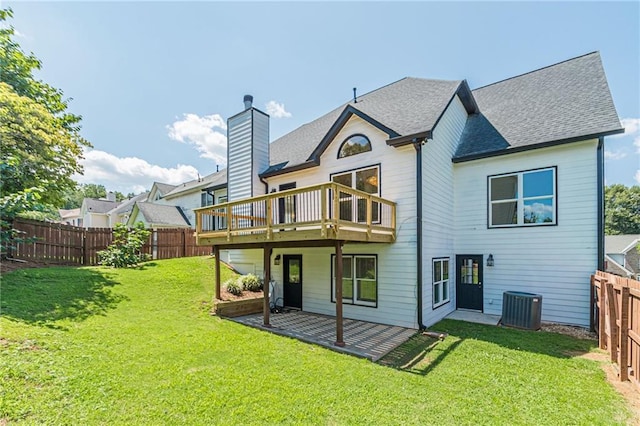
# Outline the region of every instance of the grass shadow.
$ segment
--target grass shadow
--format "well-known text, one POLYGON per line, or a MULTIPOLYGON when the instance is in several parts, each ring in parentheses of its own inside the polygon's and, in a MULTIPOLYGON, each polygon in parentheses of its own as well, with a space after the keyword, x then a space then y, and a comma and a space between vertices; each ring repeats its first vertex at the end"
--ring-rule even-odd
POLYGON ((479 324, 455 320, 443 320, 430 328, 435 331, 448 334, 447 338, 443 340, 437 339, 418 333, 378 361, 380 364, 404 371, 422 375, 426 375, 435 368, 464 342, 472 340, 493 344, 510 350, 530 352, 558 358, 572 358, 589 352, 598 346, 595 340, 580 339, 558 333, 524 330, 479 324))
POLYGON ((415 374, 426 375, 441 363, 446 357, 450 353, 455 350, 463 340, 451 337, 447 342, 418 333, 377 362, 380 364, 415 374))
POLYGON ((473 339, 488 342, 512 350, 530 352, 560 358, 570 358, 580 354, 585 354, 596 348, 598 344, 596 340, 588 339, 581 339, 567 335, 553 332, 525 330, 500 326, 485 325, 456 320, 447 319, 435 324, 432 329, 439 332, 444 332, 462 339, 473 339))
POLYGON ((62 320, 81 321, 91 316, 104 314, 127 297, 113 293, 112 288, 118 283, 104 274, 91 269, 64 267, 54 268, 28 269, 16 271, 2 276, 2 281, 0 289, 0 311, 3 317, 17 321, 33 324, 44 325, 51 328, 65 328, 55 323, 62 320))

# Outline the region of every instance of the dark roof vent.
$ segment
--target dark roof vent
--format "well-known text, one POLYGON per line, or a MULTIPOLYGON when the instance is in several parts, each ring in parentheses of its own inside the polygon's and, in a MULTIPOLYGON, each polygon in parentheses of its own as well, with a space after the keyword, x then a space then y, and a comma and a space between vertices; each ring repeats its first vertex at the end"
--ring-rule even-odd
POLYGON ((244 102, 245 110, 252 108, 253 96, 249 95, 245 95, 243 100, 244 102))

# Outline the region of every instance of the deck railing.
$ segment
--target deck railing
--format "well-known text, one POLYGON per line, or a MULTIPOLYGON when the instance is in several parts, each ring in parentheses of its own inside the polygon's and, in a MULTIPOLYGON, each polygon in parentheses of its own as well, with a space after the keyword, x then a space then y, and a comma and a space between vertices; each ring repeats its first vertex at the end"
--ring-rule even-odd
POLYGON ((296 240, 294 233, 308 231, 304 238, 309 238, 316 230, 318 239, 332 238, 337 239, 348 234, 364 241, 395 240, 396 214, 396 207, 395 203, 371 194, 335 183, 325 183, 302 188, 298 188, 196 209, 196 236, 200 239, 224 239, 228 242, 232 242, 234 237, 243 236, 243 242, 250 240, 251 235, 260 236, 261 241, 270 240, 284 232, 288 234, 286 240, 296 240))

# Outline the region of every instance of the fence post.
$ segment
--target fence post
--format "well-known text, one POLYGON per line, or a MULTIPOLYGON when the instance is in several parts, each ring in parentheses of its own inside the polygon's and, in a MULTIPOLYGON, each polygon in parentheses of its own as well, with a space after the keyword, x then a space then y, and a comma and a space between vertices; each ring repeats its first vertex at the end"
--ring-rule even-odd
POLYGON ((599 278, 600 284, 598 299, 599 313, 599 349, 607 349, 606 319, 607 315, 607 307, 605 303, 605 296, 606 292, 607 280, 603 278, 599 278))
POLYGON ((186 257, 186 242, 187 244, 186 234, 187 230, 185 229, 183 229, 181 233, 182 247, 182 256, 180 257, 186 257))
POLYGON ((83 265, 87 266, 89 263, 88 254, 88 250, 87 243, 88 245, 87 230, 83 228, 81 239, 82 237, 82 261, 83 265))
POLYGON ((619 349, 618 344, 617 314, 615 293, 613 283, 607 283, 607 300, 610 331, 610 335, 608 341, 608 349, 610 353, 610 358, 611 362, 616 363, 618 359, 617 353, 619 349))
POLYGON ((624 381, 628 380, 629 366, 629 351, 628 347, 629 343, 629 313, 630 291, 629 287, 626 286, 621 288, 620 319, 619 338, 619 369, 620 373, 619 375, 620 381, 624 381))
POLYGON ((590 331, 595 331, 595 310, 597 306, 597 301, 595 295, 595 276, 591 274, 590 281, 590 331))

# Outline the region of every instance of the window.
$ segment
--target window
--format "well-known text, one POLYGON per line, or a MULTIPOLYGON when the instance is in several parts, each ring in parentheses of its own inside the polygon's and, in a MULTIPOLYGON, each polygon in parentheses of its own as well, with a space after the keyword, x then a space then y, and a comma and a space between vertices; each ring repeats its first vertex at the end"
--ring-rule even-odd
MULTIPOLYGON (((370 167, 332 175, 331 180, 337 183, 371 194, 378 196, 380 195, 379 182, 379 166, 370 167)), ((367 221, 367 211, 366 213, 367 200, 345 192, 340 192, 340 209, 339 216, 341 220, 354 221, 354 217, 357 222, 363 223, 367 221)), ((372 202, 372 223, 380 223, 380 207, 378 202, 372 202)))
POLYGON ((437 307, 449 302, 449 261, 448 257, 443 259, 433 259, 433 308, 437 307))
MULTIPOLYGON (((377 307, 377 257, 374 255, 343 255, 343 303, 366 306, 377 307)), ((332 302, 335 302, 335 254, 331 258, 332 282, 332 302)))
POLYGON ((338 158, 342 158, 358 154, 365 152, 371 151, 371 144, 368 138, 363 135, 357 134, 351 136, 344 141, 340 147, 338 154, 338 158))
POLYGON ((556 167, 489 177, 489 227, 529 226, 556 224, 556 167))
POLYGON ((213 200, 214 200, 213 194, 211 192, 207 191, 203 191, 202 193, 201 191, 201 207, 203 207, 210 206, 214 204, 213 200))

